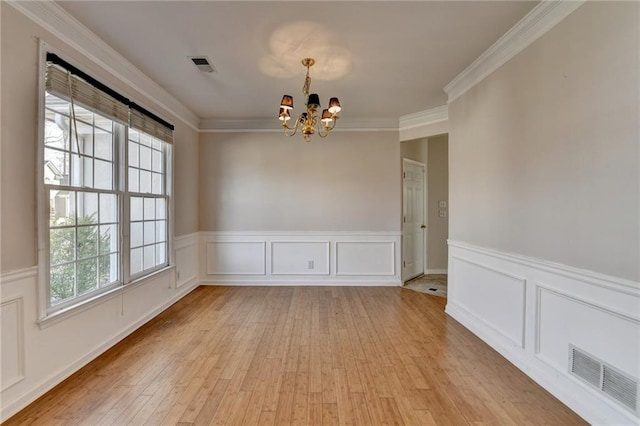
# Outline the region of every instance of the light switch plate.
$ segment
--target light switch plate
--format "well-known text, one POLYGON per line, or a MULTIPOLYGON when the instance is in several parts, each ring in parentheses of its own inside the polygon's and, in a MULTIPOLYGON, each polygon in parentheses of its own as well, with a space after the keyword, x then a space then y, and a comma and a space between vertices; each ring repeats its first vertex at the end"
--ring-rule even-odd
POLYGON ((440 200, 438 204, 439 208, 446 208, 447 206, 447 201, 441 200, 440 200))
POLYGON ((439 217, 443 218, 447 217, 447 213, 446 210, 439 210, 438 215, 439 217))

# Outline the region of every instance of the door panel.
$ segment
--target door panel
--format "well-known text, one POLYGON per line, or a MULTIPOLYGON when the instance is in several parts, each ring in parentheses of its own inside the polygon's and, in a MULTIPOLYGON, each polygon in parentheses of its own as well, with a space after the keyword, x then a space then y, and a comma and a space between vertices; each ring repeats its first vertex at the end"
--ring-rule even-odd
POLYGON ((405 281, 424 273, 424 209, 425 165, 423 164, 403 159, 403 258, 402 279, 405 281))

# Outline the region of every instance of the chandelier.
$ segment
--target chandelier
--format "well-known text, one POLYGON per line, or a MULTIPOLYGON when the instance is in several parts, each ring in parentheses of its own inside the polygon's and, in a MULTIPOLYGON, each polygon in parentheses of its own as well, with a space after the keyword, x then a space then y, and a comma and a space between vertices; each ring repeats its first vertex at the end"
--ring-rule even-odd
POLYGON ((333 130, 339 117, 337 115, 341 108, 338 98, 334 97, 330 98, 329 105, 327 109, 322 110, 322 114, 318 117, 318 112, 321 108, 318 94, 313 93, 309 94, 311 79, 309 75, 309 69, 316 61, 312 58, 304 58, 301 64, 307 68, 306 76, 302 91, 307 101, 306 106, 306 111, 301 113, 295 118, 293 127, 287 123, 292 117, 290 115, 293 109, 293 97, 289 95, 284 95, 281 102, 279 113, 279 120, 281 120, 283 129, 286 136, 291 136, 295 135, 300 127, 304 138, 308 143, 312 135, 317 132, 320 137, 324 138, 333 130))

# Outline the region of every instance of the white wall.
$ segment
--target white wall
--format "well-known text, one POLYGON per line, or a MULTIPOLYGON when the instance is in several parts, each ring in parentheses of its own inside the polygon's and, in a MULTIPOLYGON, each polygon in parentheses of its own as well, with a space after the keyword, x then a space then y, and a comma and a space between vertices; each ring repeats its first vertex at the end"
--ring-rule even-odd
POLYGON ((6 2, 0 2, 1 34, 1 145, 0 220, 1 242, 0 261, 1 375, 0 394, 1 404, 0 421, 4 420, 41 395, 193 289, 198 279, 198 174, 197 167, 198 133, 162 107, 111 75, 64 42, 25 17, 6 2), (45 323, 39 324, 37 245, 36 208, 36 155, 39 144, 37 138, 39 38, 43 40, 91 75, 176 124, 174 152, 175 232, 182 235, 174 240, 175 265, 155 275, 45 323))
POLYGON ((324 139, 316 136, 307 144, 300 135, 288 138, 279 132, 243 133, 203 133, 200 142, 200 230, 205 231, 328 231, 400 232, 400 219, 399 148, 397 132, 334 132, 324 139))
POLYGON ((639 140, 640 93, 639 4, 635 2, 587 2, 449 105, 450 207, 449 293, 447 311, 583 417, 594 424, 639 424, 638 414, 569 374, 569 348, 571 344, 640 382, 640 207, 639 140))
POLYGON ((547 33, 449 106, 450 142, 450 235, 452 239, 557 262, 636 281, 640 279, 640 232, 639 105, 638 14, 636 2, 596 2, 584 5, 547 33))

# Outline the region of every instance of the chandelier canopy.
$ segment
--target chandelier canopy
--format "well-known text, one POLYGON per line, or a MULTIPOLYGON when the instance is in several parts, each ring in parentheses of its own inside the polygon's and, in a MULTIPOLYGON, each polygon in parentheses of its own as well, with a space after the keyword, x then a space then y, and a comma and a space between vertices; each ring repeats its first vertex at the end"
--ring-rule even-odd
POLYGON ((305 81, 302 90, 306 100, 306 111, 301 113, 295 118, 293 126, 289 126, 288 121, 292 118, 291 113, 293 109, 293 97, 289 95, 284 95, 280 105, 279 115, 285 135, 292 136, 296 134, 300 126, 305 141, 309 142, 313 134, 317 132, 320 137, 326 137, 335 126, 338 118, 338 114, 341 110, 341 106, 337 97, 330 98, 328 108, 323 110, 319 117, 318 112, 321 108, 320 102, 318 94, 313 93, 309 94, 311 79, 309 75, 309 69, 316 61, 312 58, 304 58, 301 64, 307 68, 305 81))

